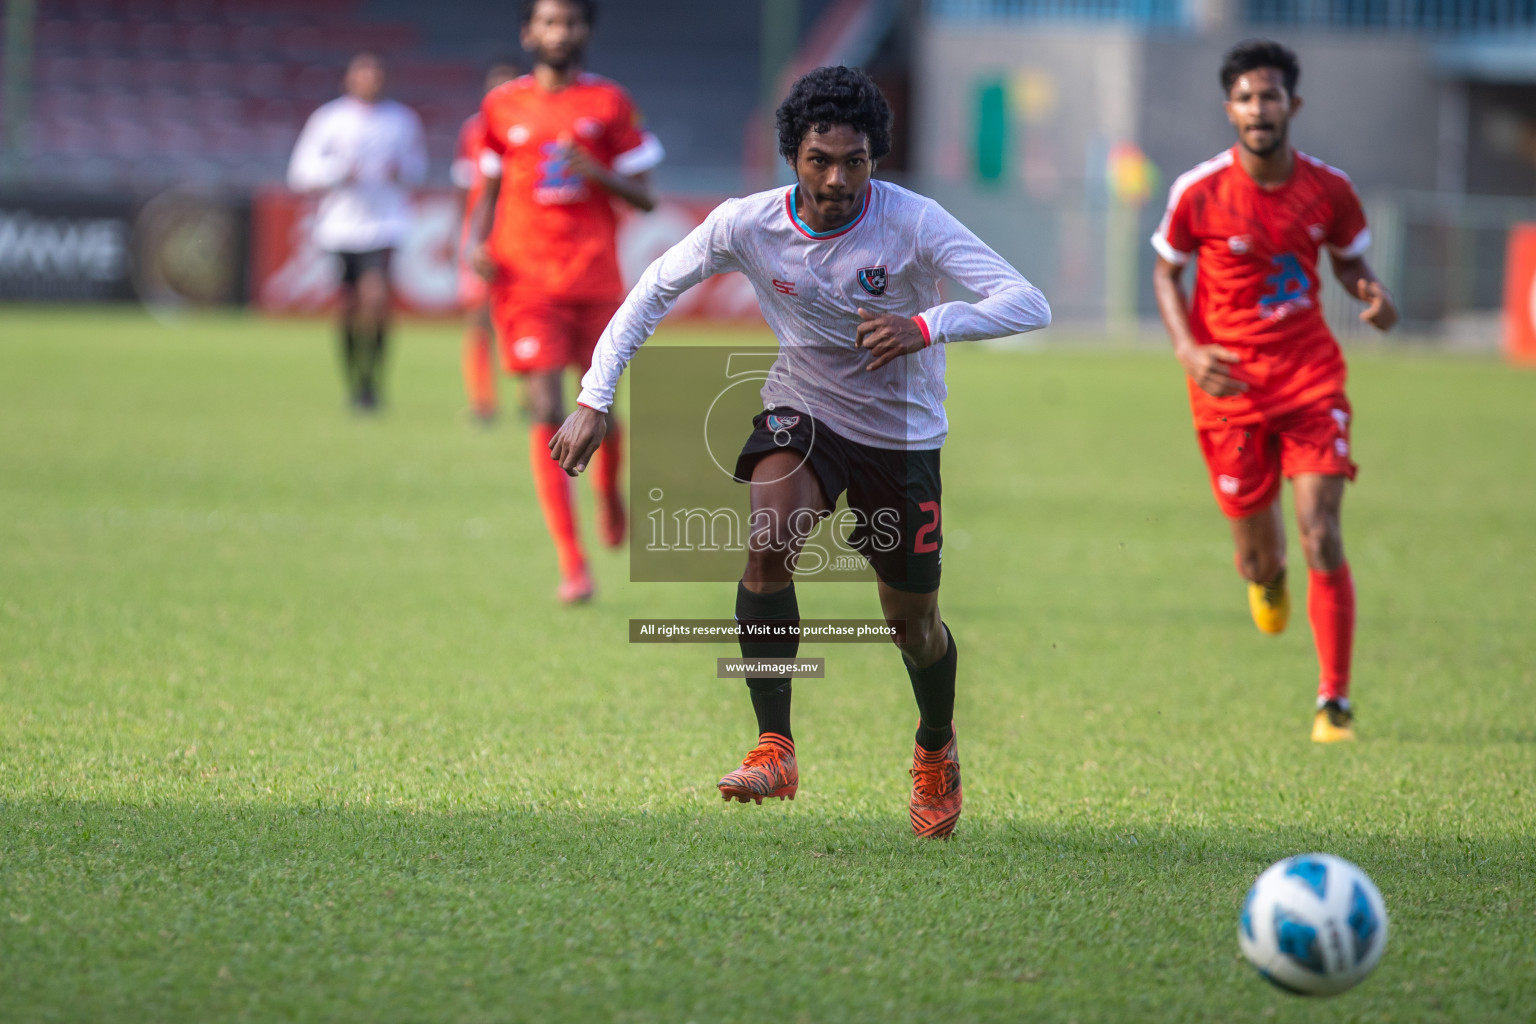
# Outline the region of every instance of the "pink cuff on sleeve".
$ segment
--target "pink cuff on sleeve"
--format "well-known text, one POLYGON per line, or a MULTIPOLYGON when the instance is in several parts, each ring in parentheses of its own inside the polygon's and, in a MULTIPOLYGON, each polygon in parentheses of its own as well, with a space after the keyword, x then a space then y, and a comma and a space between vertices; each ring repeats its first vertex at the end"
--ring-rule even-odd
POLYGON ((924 340, 925 348, 931 346, 932 342, 931 332, 926 322, 920 314, 911 317, 918 326, 924 340))

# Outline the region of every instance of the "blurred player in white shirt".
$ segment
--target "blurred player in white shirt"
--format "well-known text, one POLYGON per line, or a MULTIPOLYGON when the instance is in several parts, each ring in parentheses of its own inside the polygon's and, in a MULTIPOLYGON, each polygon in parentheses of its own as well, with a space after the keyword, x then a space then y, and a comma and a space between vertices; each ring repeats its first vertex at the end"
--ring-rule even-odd
MULTIPOLYGON (((955 643, 938 610, 942 540, 940 450, 946 438, 945 345, 1021 333, 1049 325, 1050 308, 1039 290, 934 201, 870 176, 890 148, 891 111, 876 85, 861 70, 825 66, 799 79, 777 113, 780 152, 796 173, 797 185, 726 202, 648 268, 602 334, 582 383, 579 406, 549 444, 566 472, 582 471, 600 444, 616 386, 624 367, 682 293, 712 275, 740 270, 751 282, 781 351, 762 389, 763 409, 736 463, 734 478, 751 485, 747 565, 736 595, 735 619, 753 635, 739 639, 743 658, 794 658, 800 614, 793 581, 805 540, 844 492, 856 524, 847 541, 869 560, 877 576, 879 600, 909 675, 920 713, 912 767, 911 826, 920 837, 950 836, 961 813, 961 786, 953 718, 957 657, 955 643), (981 297, 975 302, 943 302, 938 287, 946 277, 981 297)), ((759 732, 758 745, 717 785, 725 799, 794 798, 799 781, 790 720, 791 683, 784 677, 747 678, 759 732)))
POLYGON ((376 408, 385 353, 390 306, 389 260, 410 226, 411 208, 408 188, 424 181, 428 162, 420 119, 413 110, 382 96, 385 78, 382 60, 372 53, 359 53, 349 62, 344 81, 344 95, 320 107, 308 120, 295 147, 288 171, 289 186, 299 192, 322 194, 315 226, 315 240, 319 247, 340 256, 342 276, 340 324, 343 359, 351 401, 361 411, 376 408))

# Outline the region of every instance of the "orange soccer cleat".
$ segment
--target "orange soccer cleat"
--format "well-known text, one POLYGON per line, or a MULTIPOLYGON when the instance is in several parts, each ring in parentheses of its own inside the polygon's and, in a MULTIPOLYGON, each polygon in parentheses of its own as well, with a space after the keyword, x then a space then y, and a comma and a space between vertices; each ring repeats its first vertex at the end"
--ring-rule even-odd
POLYGON ((557 597, 560 602, 569 605, 583 603, 592 600, 595 590, 589 571, 584 567, 571 574, 563 577, 557 588, 557 597))
POLYGON ((911 773, 914 781, 910 805, 911 824, 915 835, 928 838, 948 838, 959 820, 962 802, 961 778, 957 752, 956 738, 954 734, 942 750, 932 753, 916 745, 911 773))
POLYGON ((760 805, 765 797, 794 800, 798 786, 798 772, 793 741, 776 733, 765 732, 760 735, 758 745, 746 755, 740 767, 724 776, 717 785, 727 803, 733 798, 744 803, 751 799, 760 805))

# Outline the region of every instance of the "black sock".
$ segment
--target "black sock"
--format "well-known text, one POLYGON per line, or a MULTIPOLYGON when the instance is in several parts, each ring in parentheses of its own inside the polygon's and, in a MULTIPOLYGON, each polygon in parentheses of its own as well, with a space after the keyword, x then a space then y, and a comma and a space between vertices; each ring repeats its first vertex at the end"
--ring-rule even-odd
MULTIPOLYGON (((762 595, 751 591, 742 583, 738 584, 735 609, 736 620, 744 628, 750 625, 799 626, 799 612, 793 582, 783 590, 762 595)), ((757 719, 759 733, 774 732, 792 741, 790 718, 792 683, 788 678, 746 678, 757 719)), ((741 635, 739 645, 743 658, 793 658, 798 653, 798 636, 781 635, 766 639, 751 638, 741 635)))
POLYGON ((364 344, 365 355, 362 362, 361 371, 365 399, 371 404, 377 401, 385 359, 386 343, 386 335, 383 327, 378 327, 366 334, 364 344))
POLYGON ((344 375, 350 397, 356 403, 360 398, 360 375, 359 370, 361 359, 359 333, 349 325, 342 328, 341 337, 341 351, 344 375))
POLYGON ((937 752, 947 745, 953 734, 952 725, 955 697, 957 647, 946 624, 941 623, 945 631, 948 646, 943 656, 932 665, 919 669, 904 658, 920 713, 920 722, 915 738, 918 745, 928 752, 937 752))

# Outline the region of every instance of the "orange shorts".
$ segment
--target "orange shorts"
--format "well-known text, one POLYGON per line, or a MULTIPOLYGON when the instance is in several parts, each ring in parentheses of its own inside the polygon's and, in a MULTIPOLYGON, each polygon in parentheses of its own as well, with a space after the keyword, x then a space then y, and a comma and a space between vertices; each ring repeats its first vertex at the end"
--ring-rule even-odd
POLYGON ((1255 423, 1196 429, 1218 505, 1226 516, 1238 519, 1256 514, 1269 506, 1278 495, 1282 479, 1302 474, 1336 475, 1355 480, 1357 467, 1350 457, 1351 406, 1346 396, 1341 393, 1255 423))
POLYGON ((618 307, 618 301, 577 301, 513 294, 504 285, 492 284, 490 297, 492 317, 507 372, 517 374, 548 372, 573 367, 583 371, 589 366, 596 343, 618 307))

